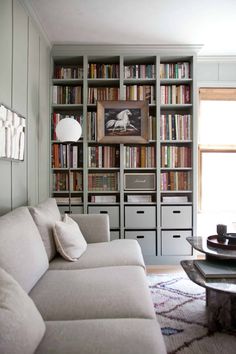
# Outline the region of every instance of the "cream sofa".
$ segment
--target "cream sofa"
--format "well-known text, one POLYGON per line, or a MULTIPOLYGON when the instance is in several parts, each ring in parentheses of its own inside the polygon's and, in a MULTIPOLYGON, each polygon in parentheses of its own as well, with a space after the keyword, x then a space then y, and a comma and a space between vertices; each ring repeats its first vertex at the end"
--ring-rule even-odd
POLYGON ((0 218, 0 267, 6 272, 0 273, 0 354, 96 354, 161 354, 166 352, 160 328, 157 322, 146 279, 144 263, 140 248, 137 242, 133 240, 117 240, 109 242, 109 221, 107 215, 72 215, 73 219, 77 222, 88 244, 86 252, 75 262, 70 262, 61 258, 57 253, 53 239, 52 227, 61 217, 54 199, 50 199, 34 208, 20 207, 0 218), (31 302, 25 307, 18 304, 22 296, 15 296, 18 291, 22 294, 23 302, 31 302), (31 320, 31 311, 33 314, 30 329, 26 322, 31 320), (30 307, 32 311, 22 309, 30 307), (11 282, 15 283, 10 287, 11 282))

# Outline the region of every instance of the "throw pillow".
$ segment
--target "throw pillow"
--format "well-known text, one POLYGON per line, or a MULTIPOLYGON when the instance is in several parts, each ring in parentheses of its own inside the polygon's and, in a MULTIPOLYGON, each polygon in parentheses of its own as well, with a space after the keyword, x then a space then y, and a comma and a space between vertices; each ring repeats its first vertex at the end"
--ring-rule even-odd
POLYGON ((38 310, 32 300, 16 281, 12 277, 12 276, 0 268, 0 347, 0 353, 5 354, 33 354, 41 341, 44 335, 46 327, 44 322, 38 310))
POLYGON ((34 207, 29 207, 29 210, 37 226, 43 241, 48 257, 50 262, 56 255, 56 249, 53 236, 53 228, 56 222, 61 220, 61 216, 58 207, 54 198, 49 198, 44 202, 34 207))
POLYGON ((71 218, 66 214, 63 221, 59 221, 55 223, 54 232, 54 237, 58 252, 59 252, 64 259, 71 261, 76 261, 85 251, 87 247, 87 243, 83 236, 77 223, 71 218))

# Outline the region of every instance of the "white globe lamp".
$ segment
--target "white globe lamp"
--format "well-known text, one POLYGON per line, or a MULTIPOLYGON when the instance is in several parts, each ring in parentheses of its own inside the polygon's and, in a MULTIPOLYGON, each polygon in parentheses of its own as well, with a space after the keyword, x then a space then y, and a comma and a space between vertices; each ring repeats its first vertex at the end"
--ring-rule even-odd
POLYGON ((73 118, 68 118, 70 117, 62 119, 61 119, 56 126, 56 135, 59 141, 66 142, 74 142, 78 141, 81 136, 82 132, 82 130, 81 126, 79 122, 73 118))

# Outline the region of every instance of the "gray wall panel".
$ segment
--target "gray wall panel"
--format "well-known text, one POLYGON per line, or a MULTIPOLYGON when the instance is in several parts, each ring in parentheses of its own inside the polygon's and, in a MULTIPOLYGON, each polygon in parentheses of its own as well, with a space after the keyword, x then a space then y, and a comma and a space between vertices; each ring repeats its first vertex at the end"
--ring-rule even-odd
POLYGON ((49 130, 50 121, 49 98, 49 87, 50 65, 50 49, 40 37, 40 71, 39 94, 40 99, 39 104, 39 200, 40 202, 44 200, 49 197, 49 159, 50 155, 49 150, 49 130))
POLYGON ((28 201, 30 205, 37 204, 38 202, 38 128, 39 106, 39 35, 30 21, 29 24, 29 46, 28 69, 28 201))
POLYGON ((222 81, 236 81, 236 63, 230 63, 224 62, 226 63, 219 63, 219 80, 222 81))
POLYGON ((4 103, 8 106, 11 106, 11 95, 12 63, 12 1, 8 0, 1 0, 0 3, 0 46, 1 50, 0 57, 0 103, 4 103))
POLYGON ((197 80, 200 81, 217 81, 218 79, 218 63, 206 62, 207 63, 202 62, 198 62, 197 65, 197 80))
MULTIPOLYGON (((26 117, 27 113, 27 79, 28 33, 28 17, 23 9, 17 0, 13 0, 13 58, 12 103, 13 109, 26 117)), ((13 209, 19 206, 27 204, 28 199, 27 194, 27 154, 25 154, 24 162, 12 162, 12 207, 13 209)), ((26 145, 27 147, 27 140, 26 145)))
POLYGON ((0 174, 1 176, 0 181, 1 179, 0 188, 0 215, 1 215, 11 210, 11 162, 2 160, 0 160, 0 174))

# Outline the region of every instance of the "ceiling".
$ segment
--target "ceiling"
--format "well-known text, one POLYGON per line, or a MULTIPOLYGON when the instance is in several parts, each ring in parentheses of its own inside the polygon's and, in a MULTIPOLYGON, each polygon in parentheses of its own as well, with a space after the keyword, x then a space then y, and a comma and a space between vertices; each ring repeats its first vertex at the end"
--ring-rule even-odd
POLYGON ((25 5, 33 11, 52 44, 141 44, 150 45, 161 44, 176 45, 180 44, 189 45, 200 44, 204 45, 199 54, 204 55, 236 55, 236 0, 129 0, 24 0, 25 5))

